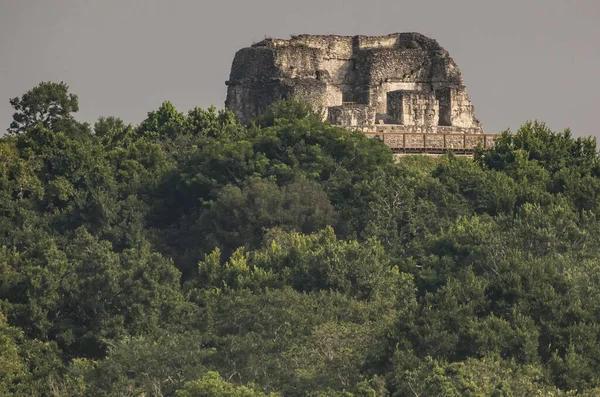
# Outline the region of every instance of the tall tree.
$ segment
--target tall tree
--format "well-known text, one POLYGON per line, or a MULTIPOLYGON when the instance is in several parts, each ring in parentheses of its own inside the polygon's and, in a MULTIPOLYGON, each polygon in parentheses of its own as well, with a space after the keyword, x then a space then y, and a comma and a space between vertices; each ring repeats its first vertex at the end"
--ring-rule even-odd
POLYGON ((19 133, 27 131, 32 127, 42 124, 44 128, 57 131, 65 127, 65 123, 69 123, 73 121, 72 113, 77 112, 79 108, 78 97, 74 94, 68 92, 69 87, 65 83, 41 82, 39 85, 28 91, 21 97, 11 98, 10 103, 15 110, 13 117, 13 121, 8 129, 9 133, 19 133))

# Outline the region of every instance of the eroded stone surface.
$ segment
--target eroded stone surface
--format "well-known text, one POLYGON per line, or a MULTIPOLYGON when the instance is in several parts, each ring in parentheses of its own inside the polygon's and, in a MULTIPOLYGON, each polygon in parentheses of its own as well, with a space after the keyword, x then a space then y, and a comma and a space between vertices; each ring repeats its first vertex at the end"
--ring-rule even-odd
POLYGON ((238 51, 234 59, 228 85, 226 107, 234 112, 244 123, 263 112, 268 105, 281 98, 294 98, 308 101, 333 123, 365 131, 380 131, 474 133, 483 132, 467 94, 459 68, 445 50, 434 40, 417 33, 398 33, 385 36, 328 36, 300 35, 288 40, 268 39, 238 51))

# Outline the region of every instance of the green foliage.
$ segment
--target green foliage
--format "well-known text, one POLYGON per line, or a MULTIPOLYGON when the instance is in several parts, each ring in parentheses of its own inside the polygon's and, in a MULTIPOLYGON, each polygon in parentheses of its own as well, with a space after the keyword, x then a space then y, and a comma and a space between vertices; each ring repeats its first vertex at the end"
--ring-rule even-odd
POLYGON ((39 125, 46 129, 54 131, 58 131, 69 126, 74 120, 71 114, 78 111, 78 96, 68 93, 68 86, 64 83, 43 82, 27 92, 20 98, 16 97, 10 100, 10 104, 14 108, 13 121, 8 129, 9 133, 21 133, 39 125))
POLYGON ((545 124, 536 121, 527 123, 514 134, 504 133, 491 150, 480 154, 479 159, 491 167, 497 169, 504 169, 515 161, 521 151, 525 153, 529 160, 538 162, 552 174, 565 168, 574 168, 583 173, 592 172, 598 176, 598 157, 595 138, 573 138, 569 130, 559 133, 552 132, 545 124))
POLYGON ((538 366, 518 366, 513 363, 493 357, 486 357, 482 359, 469 359, 465 361, 456 363, 445 363, 427 358, 416 367, 408 368, 403 371, 398 372, 394 381, 398 387, 392 395, 397 396, 442 396, 446 397, 473 396, 505 397, 520 396, 554 396, 565 395, 558 390, 544 382, 543 372, 538 366))
POLYGON ((271 105, 266 110, 258 119, 258 124, 262 127, 268 127, 280 124, 287 124, 296 120, 309 118, 315 120, 320 120, 320 115, 316 113, 310 104, 305 102, 293 100, 280 100, 271 105))
POLYGON ((395 294, 402 277, 396 268, 391 267, 382 246, 372 239, 362 244, 356 241, 341 241, 337 239, 332 228, 328 228, 312 235, 282 233, 279 229, 269 232, 266 248, 247 253, 242 249, 237 250, 226 263, 220 265, 220 249, 215 251, 199 264, 199 279, 203 287, 210 285, 216 287, 235 288, 258 288, 290 286, 299 291, 336 291, 357 299, 374 299, 395 294))
POLYGON ((0 396, 319 396, 323 397, 599 395, 600 389, 600 167, 595 140, 551 131, 543 123, 527 123, 514 134, 503 133, 493 149, 479 151, 474 158, 407 156, 395 161, 389 148, 360 134, 327 124, 307 103, 280 101, 249 126, 240 125, 230 111, 196 108, 185 114, 166 101, 137 127, 112 117, 100 118, 93 128, 74 119, 78 99, 63 84, 43 83, 11 102, 16 109, 10 135, 0 139, 0 396))
POLYGON ((18 329, 9 327, 4 316, 0 312, 0 351, 2 351, 2 355, 0 355, 0 396, 8 396, 13 386, 19 378, 23 377, 25 372, 24 364, 19 354, 18 342, 22 336, 18 329))
POLYGON ((267 394, 259 391, 255 391, 253 388, 244 386, 237 386, 223 380, 217 372, 210 371, 202 379, 192 382, 188 382, 183 390, 179 390, 175 395, 178 397, 276 397, 281 394, 271 393, 267 394))
POLYGON ((22 331, 17 328, 9 326, 4 315, 0 312, 0 363, 0 396, 11 396, 22 397, 47 395, 48 390, 54 391, 61 387, 57 383, 66 384, 67 382, 71 383, 71 390, 75 391, 78 385, 66 376, 61 376, 65 367, 60 357, 60 353, 53 343, 44 343, 34 340, 25 339, 22 331))
POLYGON ((205 364, 214 356, 214 349, 204 347, 207 338, 197 332, 188 332, 176 333, 160 331, 150 336, 140 336, 119 340, 112 342, 106 358, 88 367, 82 374, 88 396, 138 395, 173 395, 176 390, 183 387, 185 382, 199 377, 206 372, 205 364))
POLYGON ((220 190, 208 209, 202 213, 197 222, 194 236, 203 236, 206 240, 205 247, 219 247, 229 254, 236 248, 246 245, 253 248, 258 247, 262 241, 265 230, 275 227, 306 233, 312 233, 334 223, 333 208, 321 186, 316 183, 302 180, 280 187, 269 179, 248 179, 241 188, 234 185, 226 185, 220 190))
POLYGON ((112 148, 118 146, 129 145, 134 138, 134 130, 130 125, 126 125, 121 119, 113 117, 101 117, 94 125, 94 132, 95 134, 106 148, 112 148))
POLYGON ((185 128, 186 120, 185 115, 177 111, 173 105, 169 102, 165 101, 158 110, 149 112, 147 117, 140 125, 138 129, 138 134, 145 137, 162 139, 175 137, 183 132, 185 128))
POLYGON ((230 140, 238 139, 244 136, 244 132, 237 122, 235 116, 231 111, 225 110, 220 110, 217 112, 215 107, 211 107, 206 110, 197 107, 189 111, 187 117, 187 121, 191 134, 193 135, 222 140, 230 140))
POLYGON ((0 297, 4 299, 9 317, 26 331, 28 336, 43 340, 49 339, 57 341, 66 352, 76 355, 103 357, 106 339, 114 339, 126 335, 137 335, 151 331, 170 319, 183 304, 179 289, 179 272, 158 253, 150 252, 147 245, 117 253, 112 250, 110 243, 98 240, 83 229, 78 229, 72 237, 72 241, 63 246, 48 238, 43 241, 37 241, 22 252, 14 249, 1 251, 2 261, 5 265, 0 280, 2 287, 0 297))

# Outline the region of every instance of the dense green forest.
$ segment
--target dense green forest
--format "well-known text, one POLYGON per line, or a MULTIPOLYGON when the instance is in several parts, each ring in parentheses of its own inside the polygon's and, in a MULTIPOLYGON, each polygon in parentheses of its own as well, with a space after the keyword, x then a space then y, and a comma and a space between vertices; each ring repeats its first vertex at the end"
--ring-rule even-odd
POLYGON ((600 161, 594 139, 573 138, 569 131, 553 132, 541 123, 528 123, 514 133, 503 133, 494 149, 476 152, 474 159, 449 155, 440 157, 408 156, 396 162, 389 148, 373 139, 322 122, 304 103, 279 102, 249 126, 241 126, 230 112, 196 108, 181 114, 167 101, 136 127, 112 117, 100 118, 93 126, 75 120, 79 99, 62 83, 42 83, 11 102, 15 112, 8 134, 0 139, 0 396, 176 396, 180 397, 279 396, 352 397, 414 396, 600 396, 600 161))

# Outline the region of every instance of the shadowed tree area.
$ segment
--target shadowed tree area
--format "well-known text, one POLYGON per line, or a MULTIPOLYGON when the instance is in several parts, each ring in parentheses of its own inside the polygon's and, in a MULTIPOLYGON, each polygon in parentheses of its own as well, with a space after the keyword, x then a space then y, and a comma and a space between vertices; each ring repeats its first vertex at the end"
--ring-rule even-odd
POLYGON ((279 102, 247 127, 239 124, 230 112, 196 108, 184 114, 167 101, 137 126, 104 116, 92 127, 73 118, 79 102, 65 84, 43 83, 10 102, 16 108, 10 134, 0 140, 0 396, 170 396, 187 397, 284 396, 355 397, 390 396, 594 396, 600 394, 600 168, 595 140, 549 130, 543 123, 533 122, 500 137, 493 149, 477 151, 475 159, 453 156, 430 157, 410 156, 395 161, 389 148, 360 134, 325 123, 303 103, 279 102))

